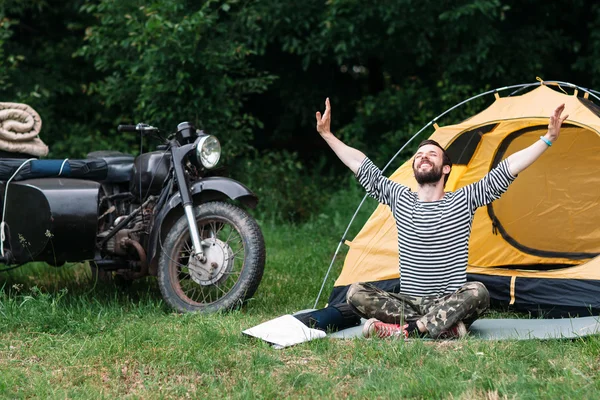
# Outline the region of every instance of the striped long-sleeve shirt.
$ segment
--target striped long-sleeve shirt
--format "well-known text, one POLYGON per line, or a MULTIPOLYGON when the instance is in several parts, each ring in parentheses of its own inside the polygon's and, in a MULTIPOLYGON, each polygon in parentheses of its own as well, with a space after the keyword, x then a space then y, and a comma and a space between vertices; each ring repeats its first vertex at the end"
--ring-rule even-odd
POLYGON ((466 269, 468 258, 468 246, 474 214, 477 208, 488 204, 497 199, 504 193, 515 178, 510 172, 507 160, 503 161, 479 181, 452 192, 447 192, 441 200, 428 202, 420 201, 416 192, 383 176, 381 171, 366 157, 357 172, 357 178, 368 194, 380 202, 389 206, 395 219, 398 235, 400 282, 402 293, 417 296, 440 296, 454 292, 466 283, 466 269))

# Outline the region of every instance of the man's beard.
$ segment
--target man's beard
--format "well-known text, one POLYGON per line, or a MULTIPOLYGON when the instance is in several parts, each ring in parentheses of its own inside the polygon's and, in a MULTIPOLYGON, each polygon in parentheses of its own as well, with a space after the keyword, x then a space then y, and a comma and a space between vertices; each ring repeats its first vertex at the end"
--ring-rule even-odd
POLYGON ((432 168, 428 171, 419 171, 418 169, 414 169, 414 175, 416 180, 419 185, 432 184, 439 182, 443 175, 442 168, 443 170, 443 166, 435 167, 437 166, 432 165, 432 168))

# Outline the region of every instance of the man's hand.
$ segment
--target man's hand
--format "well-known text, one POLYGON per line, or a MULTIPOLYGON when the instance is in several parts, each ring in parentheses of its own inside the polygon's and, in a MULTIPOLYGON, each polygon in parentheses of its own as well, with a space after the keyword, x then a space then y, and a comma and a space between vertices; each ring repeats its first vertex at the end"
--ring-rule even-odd
POLYGON ((330 129, 331 113, 331 107, 328 97, 325 102, 326 108, 322 117, 320 112, 316 111, 316 122, 317 120, 316 128, 319 133, 326 142, 332 149, 344 164, 350 168, 355 175, 366 156, 360 151, 346 145, 332 134, 330 129))
MULTIPOLYGON (((547 143, 544 143, 540 140, 538 140, 530 146, 513 154, 508 157, 509 169, 511 173, 515 176, 527 168, 545 152, 549 147, 547 143)), ((558 139, 562 123, 568 118, 568 115, 561 117, 561 115, 565 108, 565 104, 563 104, 558 107, 550 117, 550 122, 548 126, 548 131, 544 137, 547 140, 553 142, 558 139)))
POLYGON ((319 111, 316 112, 316 119, 317 123, 316 128, 318 132, 322 135, 329 134, 331 133, 330 127, 331 117, 331 109, 329 99, 327 97, 325 102, 326 108, 322 117, 319 111))
POLYGON ((565 107, 565 103, 557 107, 553 114, 550 118, 550 122, 548 126, 548 131, 546 135, 546 138, 553 142, 557 140, 559 136, 560 130, 562 123, 568 118, 568 114, 561 118, 561 115, 565 107))

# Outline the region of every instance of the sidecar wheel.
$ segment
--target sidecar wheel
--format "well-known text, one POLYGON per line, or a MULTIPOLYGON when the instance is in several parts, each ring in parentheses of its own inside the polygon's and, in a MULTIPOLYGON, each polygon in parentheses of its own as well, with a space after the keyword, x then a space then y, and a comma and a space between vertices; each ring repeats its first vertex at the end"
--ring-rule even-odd
POLYGON ((162 245, 158 268, 158 283, 164 299, 169 305, 179 312, 213 312, 231 309, 241 305, 245 300, 253 296, 262 278, 265 261, 265 248, 263 236, 256 221, 242 209, 231 204, 220 202, 209 202, 194 208, 199 234, 204 243, 203 248, 206 260, 200 261, 191 256, 193 248, 189 232, 187 219, 183 216, 174 224, 162 245))

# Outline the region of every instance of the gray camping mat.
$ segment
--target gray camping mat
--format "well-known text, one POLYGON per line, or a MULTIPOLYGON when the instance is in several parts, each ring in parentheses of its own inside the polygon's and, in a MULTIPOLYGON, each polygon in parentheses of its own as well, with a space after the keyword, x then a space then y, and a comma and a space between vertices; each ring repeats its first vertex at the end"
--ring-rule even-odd
MULTIPOLYGON (((599 317, 592 317, 556 319, 483 319, 475 321, 469 329, 469 337, 476 339, 489 340, 498 340, 511 339, 515 340, 538 339, 555 339, 576 338, 600 333, 600 321, 599 317)), ((326 336, 337 339, 349 339, 362 336, 362 325, 331 333, 326 336)))

